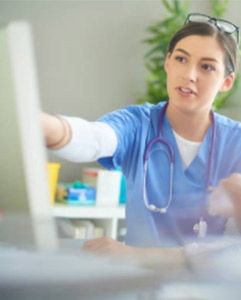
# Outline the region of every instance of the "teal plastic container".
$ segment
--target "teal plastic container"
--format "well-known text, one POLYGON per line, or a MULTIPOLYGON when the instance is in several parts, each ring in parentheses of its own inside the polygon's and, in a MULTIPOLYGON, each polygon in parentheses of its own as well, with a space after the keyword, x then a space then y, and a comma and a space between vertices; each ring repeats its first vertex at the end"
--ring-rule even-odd
MULTIPOLYGON (((126 182, 125 177, 122 172, 121 178, 120 191, 119 204, 122 205, 126 204, 126 182)), ((121 167, 119 167, 115 170, 120 171, 121 171, 121 167)))

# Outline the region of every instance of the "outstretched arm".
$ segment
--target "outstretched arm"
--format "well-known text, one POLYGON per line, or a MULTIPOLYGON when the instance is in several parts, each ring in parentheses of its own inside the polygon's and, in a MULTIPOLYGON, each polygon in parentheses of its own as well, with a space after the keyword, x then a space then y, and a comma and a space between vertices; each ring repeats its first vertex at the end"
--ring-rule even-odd
POLYGON ((192 263, 204 261, 212 258, 213 255, 218 251, 237 245, 237 241, 230 239, 224 239, 223 241, 212 243, 201 242, 188 244, 183 247, 174 247, 152 248, 142 248, 129 246, 108 237, 102 237, 85 242, 83 248, 86 251, 98 256, 108 256, 123 260, 123 259, 128 261, 138 263, 141 267, 156 268, 180 268, 190 269, 192 263))
POLYGON ((141 248, 129 246, 108 237, 102 237, 85 242, 83 248, 86 251, 98 256, 109 256, 120 259, 125 259, 129 261, 133 261, 139 263, 141 266, 154 268, 158 267, 173 266, 183 266, 186 262, 184 248, 181 247, 177 248, 141 248))
POLYGON ((115 132, 107 123, 101 122, 91 122, 77 117, 57 116, 42 113, 41 116, 42 126, 46 145, 49 149, 56 150, 55 154, 65 159, 75 162, 91 162, 103 157, 109 157, 114 155, 117 147, 117 138, 115 132))

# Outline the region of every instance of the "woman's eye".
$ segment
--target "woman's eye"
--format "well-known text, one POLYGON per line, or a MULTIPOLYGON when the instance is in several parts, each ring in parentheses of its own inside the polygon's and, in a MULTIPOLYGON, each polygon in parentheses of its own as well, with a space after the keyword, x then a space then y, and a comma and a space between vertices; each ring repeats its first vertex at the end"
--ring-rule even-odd
POLYGON ((205 65, 202 65, 202 68, 205 70, 209 71, 213 71, 216 69, 212 66, 207 64, 203 64, 205 65))
POLYGON ((187 60, 185 58, 180 56, 176 56, 175 59, 180 62, 184 62, 187 60))

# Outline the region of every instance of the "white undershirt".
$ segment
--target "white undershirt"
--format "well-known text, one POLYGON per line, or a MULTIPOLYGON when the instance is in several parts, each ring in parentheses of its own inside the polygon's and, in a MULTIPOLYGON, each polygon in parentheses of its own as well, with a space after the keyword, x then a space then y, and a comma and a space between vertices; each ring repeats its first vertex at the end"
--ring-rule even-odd
MULTIPOLYGON (((90 122, 80 118, 63 116, 62 117, 69 122, 71 128, 72 134, 72 138, 69 144, 58 150, 53 151, 56 155, 65 159, 75 162, 87 162, 94 161, 100 158, 105 157, 109 157, 113 156, 117 148, 117 137, 114 130, 107 124, 102 122, 90 122)), ((197 142, 190 141, 183 138, 175 132, 174 133, 182 161, 184 169, 188 167, 193 160, 197 153, 200 147, 201 143, 197 142)))
POLYGON ((184 170, 188 167, 196 156, 199 150, 201 143, 202 142, 196 142, 190 141, 185 139, 179 135, 173 130, 176 141, 179 151, 181 157, 184 170))

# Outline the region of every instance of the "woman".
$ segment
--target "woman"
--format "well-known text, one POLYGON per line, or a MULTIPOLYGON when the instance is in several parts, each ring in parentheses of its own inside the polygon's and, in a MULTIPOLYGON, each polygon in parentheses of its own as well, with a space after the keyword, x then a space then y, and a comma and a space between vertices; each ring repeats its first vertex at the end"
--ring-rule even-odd
POLYGON ((165 63, 169 101, 155 106, 148 104, 140 106, 131 106, 105 115, 96 122, 92 123, 77 118, 57 117, 43 114, 43 124, 47 146, 56 150, 55 153, 67 159, 78 162, 99 159, 99 163, 106 168, 121 166, 126 179, 127 193, 126 216, 127 233, 125 245, 107 238, 88 241, 85 245, 85 249, 98 253, 130 253, 138 250, 130 246, 145 248, 162 247, 171 245, 195 240, 199 236, 223 234, 226 218, 219 216, 211 216, 207 211, 209 186, 217 187, 222 179, 230 177, 232 173, 241 173, 241 127, 239 123, 217 114, 212 114, 211 107, 217 93, 227 91, 231 88, 234 81, 238 58, 238 27, 226 21, 222 22, 204 15, 190 14, 185 25, 175 34, 170 43, 165 63), (237 34, 236 41, 231 33, 237 34), (173 174, 170 167, 173 160, 173 174), (153 140, 159 136, 162 140, 153 140))

